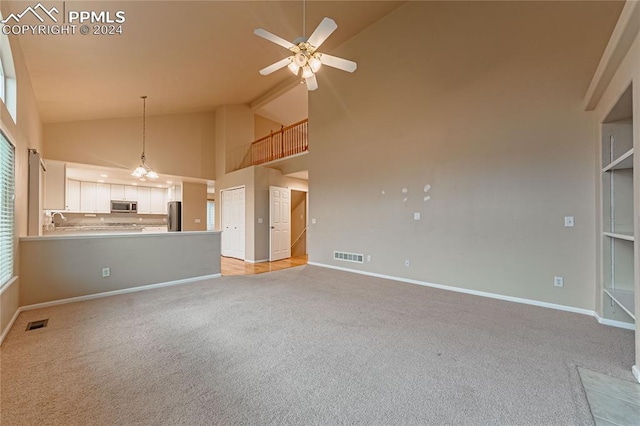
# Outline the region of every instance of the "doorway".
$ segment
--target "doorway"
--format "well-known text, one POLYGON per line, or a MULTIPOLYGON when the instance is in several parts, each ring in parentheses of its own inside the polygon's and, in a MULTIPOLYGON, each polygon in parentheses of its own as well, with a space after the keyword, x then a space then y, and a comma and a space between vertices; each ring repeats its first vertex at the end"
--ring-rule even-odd
POLYGON ((307 228, 308 224, 307 220, 308 204, 308 192, 297 190, 291 190, 291 234, 292 238, 291 249, 291 257, 299 257, 307 255, 307 228))
POLYGON ((222 256, 231 257, 243 260, 245 259, 245 187, 229 189, 221 191, 222 206, 221 213, 221 252, 222 256))

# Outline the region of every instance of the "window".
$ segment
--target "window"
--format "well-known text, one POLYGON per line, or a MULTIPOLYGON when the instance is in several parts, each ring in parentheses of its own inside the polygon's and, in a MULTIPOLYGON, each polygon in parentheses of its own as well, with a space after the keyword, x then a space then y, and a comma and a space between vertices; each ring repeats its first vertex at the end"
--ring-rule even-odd
POLYGON ((207 203, 207 231, 211 231, 215 229, 215 204, 213 200, 208 200, 207 203))
MULTIPOLYGON (((7 109, 14 123, 17 121, 17 86, 15 69, 10 42, 8 36, 4 32, 0 32, 0 98, 7 109)), ((0 13, 0 19, 2 19, 2 15, 0 13)))
POLYGON ((9 281, 13 276, 14 236, 14 191, 15 187, 14 168, 14 148, 4 136, 1 132, 0 135, 0 287, 9 281))

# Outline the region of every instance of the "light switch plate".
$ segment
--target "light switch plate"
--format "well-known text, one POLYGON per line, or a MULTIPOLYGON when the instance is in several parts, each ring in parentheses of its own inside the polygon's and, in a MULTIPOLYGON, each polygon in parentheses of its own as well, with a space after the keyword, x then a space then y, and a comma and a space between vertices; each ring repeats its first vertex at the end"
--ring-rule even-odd
POLYGON ((419 221, 421 218, 421 214, 418 212, 414 212, 413 217, 413 218, 415 221, 419 221))
POLYGON ((262 224, 263 222, 263 218, 258 218, 258 224, 262 224))
POLYGON ((312 224, 316 224, 316 218, 312 218, 312 224))
POLYGON ((201 219, 195 219, 195 223, 201 223, 201 219))
POLYGON ((554 286, 559 287, 563 287, 564 281, 563 277, 556 277, 558 276, 554 277, 554 286))
POLYGON ((567 227, 574 227, 574 217, 572 216, 565 216, 564 219, 564 226, 567 227))

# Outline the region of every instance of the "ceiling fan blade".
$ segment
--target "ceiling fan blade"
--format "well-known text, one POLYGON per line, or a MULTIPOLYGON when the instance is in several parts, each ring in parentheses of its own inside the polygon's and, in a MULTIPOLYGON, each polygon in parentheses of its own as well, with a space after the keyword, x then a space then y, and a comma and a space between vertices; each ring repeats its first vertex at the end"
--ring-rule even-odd
POLYGON ((287 57, 271 65, 266 67, 259 71, 260 74, 265 76, 270 74, 288 65, 291 61, 291 57, 287 57))
POLYGON ((254 34, 279 45, 287 49, 290 49, 295 46, 290 42, 280 37, 261 28, 259 28, 254 30, 254 34))
POLYGON ((306 78, 305 80, 307 87, 308 91, 313 91, 317 89, 318 87, 317 79, 316 78, 315 74, 311 76, 306 78))
POLYGON ((309 44, 317 49, 337 28, 337 25, 333 19, 325 17, 318 26, 312 34, 307 41, 309 44))
POLYGON ((352 73, 357 69, 357 65, 355 62, 341 58, 326 54, 320 54, 320 60, 322 64, 352 73))

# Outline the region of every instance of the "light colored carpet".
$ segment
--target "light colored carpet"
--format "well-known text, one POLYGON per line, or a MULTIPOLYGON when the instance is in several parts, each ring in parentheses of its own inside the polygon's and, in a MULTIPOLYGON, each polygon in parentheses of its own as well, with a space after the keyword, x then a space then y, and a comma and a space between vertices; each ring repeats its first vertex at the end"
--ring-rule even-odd
POLYGON ((59 306, 21 314, 1 349, 1 421, 3 425, 210 424, 346 424, 585 425, 594 424, 576 366, 632 381, 633 332, 600 325, 589 317, 308 266, 261 275, 228 277, 191 284, 59 306), (44 329, 25 332, 26 322, 49 317, 49 325, 44 329))

